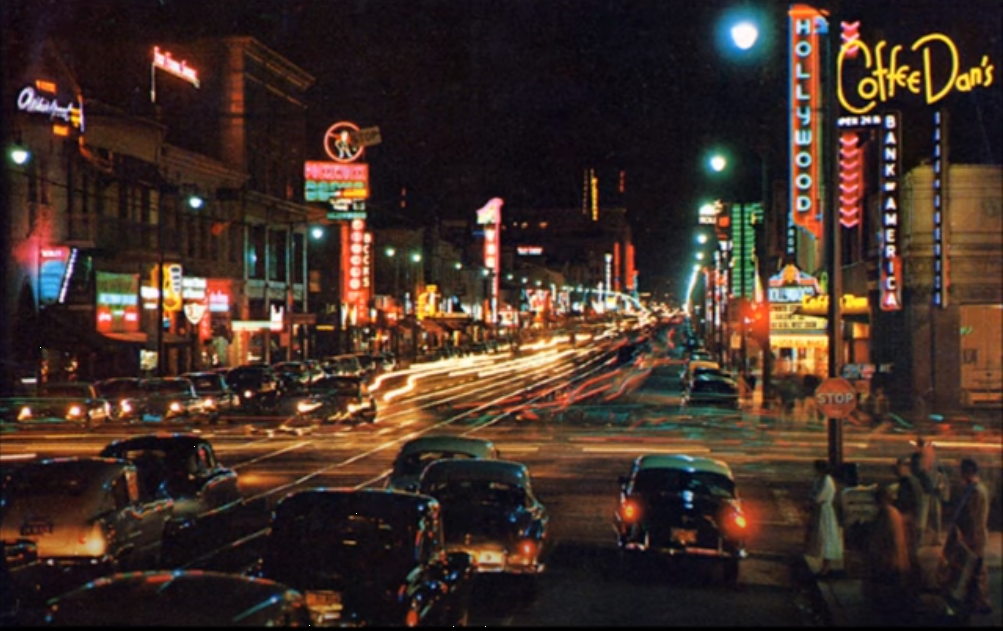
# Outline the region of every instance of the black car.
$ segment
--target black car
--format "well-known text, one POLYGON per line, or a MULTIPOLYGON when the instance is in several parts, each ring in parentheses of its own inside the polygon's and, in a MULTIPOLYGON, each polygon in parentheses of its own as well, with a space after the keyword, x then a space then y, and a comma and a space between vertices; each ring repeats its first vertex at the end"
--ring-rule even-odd
POLYGON ((683 454, 651 454, 637 457, 633 462, 629 475, 620 477, 619 497, 613 519, 619 549, 625 554, 635 553, 663 557, 691 557, 719 560, 723 566, 725 580, 732 585, 738 582, 740 560, 745 559, 749 525, 737 492, 731 468, 721 460, 683 454))
POLYGON ((467 608, 472 579, 472 564, 468 553, 446 553, 439 502, 431 497, 388 490, 314 489, 295 492, 284 497, 274 509, 258 572, 262 577, 283 583, 303 593, 316 626, 444 626, 465 625, 469 613, 467 608))
POLYGON ((239 404, 242 410, 254 410, 258 411, 274 409, 278 405, 281 394, 281 381, 278 375, 272 367, 262 364, 245 364, 234 368, 227 372, 225 378, 232 389, 237 393, 239 404))
POLYGON ((192 382, 196 393, 201 400, 204 411, 213 423, 218 422, 221 415, 232 413, 240 404, 237 393, 227 384, 226 375, 213 371, 187 373, 180 375, 192 382))
POLYGON ((684 407, 705 406, 733 409, 739 409, 741 405, 740 390, 736 381, 730 377, 713 374, 697 375, 691 382, 686 383, 682 395, 681 402, 684 407))
POLYGON ((325 423, 333 423, 347 421, 362 421, 374 424, 377 414, 377 404, 364 377, 352 376, 327 376, 310 385, 301 398, 296 403, 297 417, 315 419, 325 423))
POLYGON ((111 409, 111 418, 118 421, 129 422, 134 421, 142 415, 141 408, 146 395, 140 383, 142 379, 135 377, 117 377, 100 380, 94 383, 94 387, 100 396, 109 402, 111 409))

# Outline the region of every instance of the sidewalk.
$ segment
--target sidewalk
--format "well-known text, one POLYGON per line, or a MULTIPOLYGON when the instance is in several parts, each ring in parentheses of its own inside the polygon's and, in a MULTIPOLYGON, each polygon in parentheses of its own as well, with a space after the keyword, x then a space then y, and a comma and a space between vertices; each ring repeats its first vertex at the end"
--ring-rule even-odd
MULTIPOLYGON (((950 609, 945 601, 934 593, 923 593, 912 620, 889 620, 887 616, 873 610, 864 591, 864 582, 866 574, 866 560, 858 550, 847 550, 843 571, 837 572, 831 577, 814 580, 822 600, 825 604, 831 626, 842 627, 933 626, 962 626, 1003 628, 1003 585, 1000 580, 1003 575, 1003 532, 990 532, 987 556, 989 572, 989 597, 993 604, 992 614, 971 616, 967 622, 950 609)), ((925 547, 920 549, 920 561, 927 586, 932 586, 939 555, 939 547, 925 547)), ((813 574, 819 570, 818 560, 805 556, 806 571, 813 574)))

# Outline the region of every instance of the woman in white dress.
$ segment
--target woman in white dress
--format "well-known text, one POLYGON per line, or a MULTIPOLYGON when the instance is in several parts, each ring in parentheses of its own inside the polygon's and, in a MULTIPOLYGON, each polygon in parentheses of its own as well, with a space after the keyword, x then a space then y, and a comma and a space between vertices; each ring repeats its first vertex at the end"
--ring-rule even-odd
POLYGON ((815 479, 812 488, 809 527, 807 532, 806 555, 822 560, 818 576, 827 576, 835 564, 841 564, 843 559, 843 546, 842 535, 833 503, 836 498, 836 485, 828 470, 828 466, 826 460, 815 460, 815 479))

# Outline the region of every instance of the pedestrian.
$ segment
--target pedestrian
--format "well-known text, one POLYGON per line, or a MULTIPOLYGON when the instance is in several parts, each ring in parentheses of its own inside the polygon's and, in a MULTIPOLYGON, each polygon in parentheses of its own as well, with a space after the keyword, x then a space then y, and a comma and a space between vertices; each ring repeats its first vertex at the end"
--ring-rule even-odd
POLYGON ((965 592, 963 611, 969 614, 987 615, 992 613, 992 607, 988 594, 988 568, 986 564, 986 552, 988 537, 988 519, 989 501, 988 490, 980 478, 978 463, 972 458, 963 458, 960 464, 960 471, 963 482, 962 495, 953 517, 948 539, 955 535, 969 548, 975 557, 975 564, 965 592))
POLYGON ((906 534, 906 541, 913 577, 917 586, 922 586, 920 571, 918 551, 921 531, 919 521, 922 511, 921 504, 925 499, 922 487, 918 479, 912 473, 910 457, 901 457, 896 460, 895 471, 898 478, 896 495, 894 504, 902 515, 906 534))
POLYGON ((950 501, 950 482, 946 468, 940 460, 936 453, 933 441, 920 436, 914 443, 919 455, 919 465, 914 473, 919 479, 928 499, 928 511, 924 536, 924 543, 935 545, 942 545, 942 523, 943 505, 950 501))
POLYGON ((820 384, 820 380, 818 376, 813 374, 808 374, 804 376, 802 384, 803 407, 803 413, 808 425, 812 425, 821 423, 823 419, 817 406, 817 401, 815 397, 815 391, 820 384))
POLYGON ((873 417, 873 425, 876 427, 889 420, 890 410, 890 401, 885 392, 883 386, 878 386, 875 394, 873 404, 874 408, 873 417))
POLYGON ((843 544, 842 535, 833 503, 836 497, 836 486, 826 461, 819 459, 814 462, 815 477, 812 488, 808 510, 809 514, 808 527, 806 534, 806 555, 821 560, 821 567, 815 577, 826 577, 833 569, 833 565, 843 563, 843 544))
POLYGON ((867 548, 867 555, 869 570, 866 586, 869 600, 875 609, 882 612, 897 615, 907 614, 913 610, 914 591, 909 588, 909 580, 911 569, 903 517, 894 504, 894 494, 888 486, 879 485, 874 494, 878 510, 871 525, 867 548))

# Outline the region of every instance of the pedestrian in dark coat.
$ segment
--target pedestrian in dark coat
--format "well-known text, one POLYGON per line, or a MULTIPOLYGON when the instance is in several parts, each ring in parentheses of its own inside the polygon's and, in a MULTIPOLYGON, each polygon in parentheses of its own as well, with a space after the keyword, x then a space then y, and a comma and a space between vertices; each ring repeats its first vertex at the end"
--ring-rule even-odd
POLYGON ((894 495, 888 486, 879 486, 875 492, 875 501, 878 507, 878 511, 871 526, 867 549, 867 557, 869 565, 868 579, 866 583, 867 593, 872 605, 876 610, 895 615, 906 614, 913 609, 914 592, 909 585, 911 569, 904 521, 902 515, 894 504, 894 495))
POLYGON ((989 501, 988 490, 980 478, 977 461, 966 457, 960 464, 960 470, 964 485, 953 522, 959 537, 974 554, 977 560, 966 592, 965 609, 967 613, 986 615, 992 613, 992 607, 988 593, 988 568, 986 564, 986 551, 988 540, 988 521, 989 501))
POLYGON ((898 486, 894 504, 901 514, 903 519, 906 535, 906 541, 913 578, 917 586, 922 586, 922 577, 918 575, 920 570, 918 551, 921 539, 921 531, 919 521, 921 508, 921 504, 925 499, 921 483, 911 472, 910 458, 902 457, 896 461, 896 472, 898 476, 898 486))

